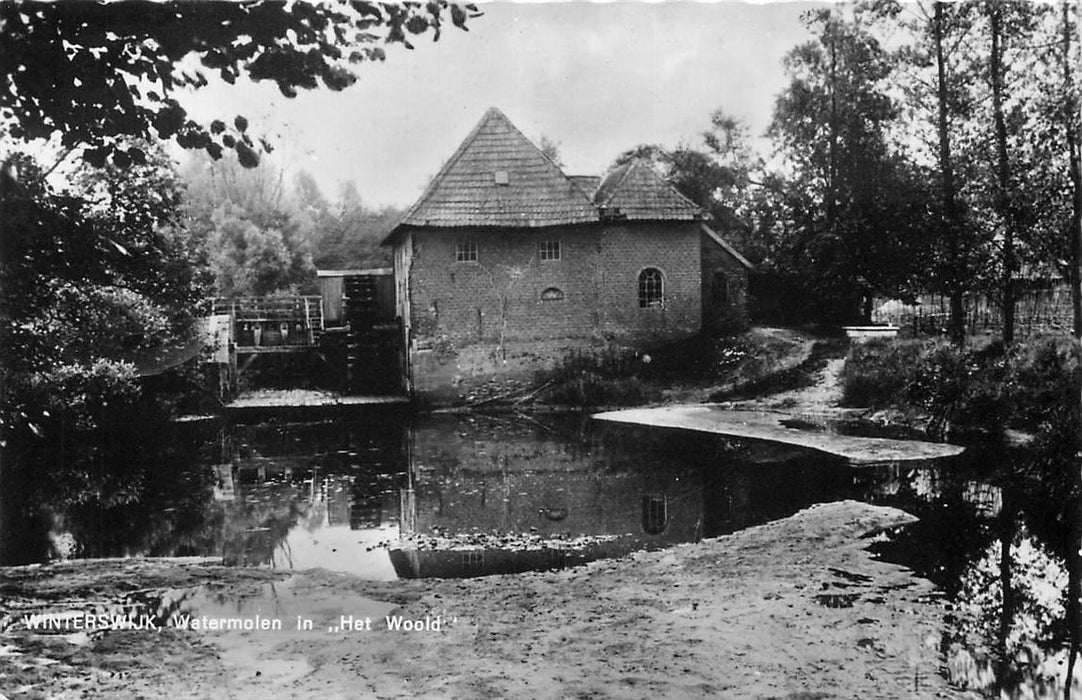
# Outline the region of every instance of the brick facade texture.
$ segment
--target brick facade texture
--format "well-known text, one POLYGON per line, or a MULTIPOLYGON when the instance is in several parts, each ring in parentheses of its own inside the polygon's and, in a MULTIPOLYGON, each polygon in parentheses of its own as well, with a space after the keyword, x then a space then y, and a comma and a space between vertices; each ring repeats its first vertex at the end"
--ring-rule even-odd
POLYGON ((739 261, 707 235, 703 234, 702 239, 702 286, 703 328, 716 333, 727 333, 743 331, 748 325, 748 271, 739 261))
POLYGON ((537 230, 413 231, 410 269, 409 310, 414 339, 421 341, 440 338, 463 344, 564 339, 625 338, 632 342, 662 342, 698 332, 702 311, 700 250, 697 225, 653 223, 572 227, 537 230), (661 270, 664 282, 664 305, 641 309, 638 299, 638 276, 646 267, 661 270), (469 240, 477 245, 477 262, 455 262, 456 245, 469 240), (541 260, 541 243, 559 241, 560 260, 541 260), (545 299, 545 290, 558 290, 563 299, 545 299))
POLYGON ((411 375, 413 391, 438 403, 459 403, 476 399, 481 385, 527 386, 537 370, 551 366, 570 353, 614 345, 644 350, 696 334, 706 322, 710 327, 738 328, 745 321, 743 308, 704 314, 704 305, 715 299, 703 273, 713 281, 715 269, 725 272, 731 303, 743 304, 746 293, 746 270, 716 243, 704 241, 699 222, 609 222, 592 225, 526 229, 414 229, 401 238, 396 256, 396 275, 408 276, 408 282, 400 287, 399 313, 409 321, 411 375), (648 267, 662 272, 664 304, 644 307, 639 304, 639 275, 648 267), (456 245, 469 241, 477 246, 477 262, 456 262, 456 245), (541 260, 542 243, 559 241, 560 260, 541 260))

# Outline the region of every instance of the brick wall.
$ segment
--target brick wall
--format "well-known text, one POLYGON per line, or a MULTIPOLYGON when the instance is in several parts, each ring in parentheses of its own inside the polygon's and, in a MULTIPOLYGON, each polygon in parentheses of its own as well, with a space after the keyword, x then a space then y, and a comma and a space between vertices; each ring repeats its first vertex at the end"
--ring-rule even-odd
POLYGON ((616 337, 623 335, 648 343, 675 339, 698 333, 701 320, 701 275, 699 229, 697 222, 682 223, 641 223, 606 226, 602 234, 599 255, 599 314, 602 330, 616 337), (643 308, 639 302, 639 275, 646 268, 660 269, 663 279, 663 301, 662 305, 643 308))
POLYGON ((663 340, 695 333, 699 327, 701 311, 699 234, 695 224, 648 224, 521 231, 424 231, 413 233, 410 294, 410 316, 415 339, 442 338, 461 344, 595 337, 600 332, 616 337, 628 335, 646 340, 663 340), (638 296, 638 276, 645 267, 661 270, 664 280, 664 303, 657 307, 640 308, 638 296), (456 243, 472 240, 477 246, 477 262, 455 262, 456 243), (559 241, 560 260, 540 260, 540 245, 547 241, 559 241), (545 290, 558 290, 562 299, 545 299, 545 290))
POLYGON ((529 385, 536 370, 551 365, 572 350, 616 344, 645 347, 693 335, 699 330, 702 309, 700 245, 698 224, 615 224, 534 230, 412 231, 410 238, 410 255, 395 255, 409 264, 408 300, 411 329, 411 369, 414 391, 439 403, 457 403, 499 390, 491 384, 529 385), (645 308, 639 305, 639 273, 646 268, 660 269, 664 282, 664 304, 645 308), (477 245, 477 261, 456 262, 456 245, 468 241, 477 245), (541 260, 541 243, 559 241, 560 260, 541 260))
POLYGON ((703 280, 702 288, 703 326, 711 331, 728 332, 743 330, 748 324, 747 310, 748 276, 747 269, 727 251, 705 233, 701 235, 703 280))
POLYGON ((442 337, 461 345, 499 341, 588 336, 594 327, 593 309, 596 305, 595 269, 597 232, 585 229, 555 229, 543 231, 421 231, 414 234, 412 272, 410 289, 414 335, 419 339, 442 337), (456 262, 456 243, 472 240, 477 246, 477 262, 456 262), (539 247, 543 241, 560 241, 560 260, 540 260, 539 247), (551 287, 563 293, 563 300, 542 301, 542 293, 551 287))

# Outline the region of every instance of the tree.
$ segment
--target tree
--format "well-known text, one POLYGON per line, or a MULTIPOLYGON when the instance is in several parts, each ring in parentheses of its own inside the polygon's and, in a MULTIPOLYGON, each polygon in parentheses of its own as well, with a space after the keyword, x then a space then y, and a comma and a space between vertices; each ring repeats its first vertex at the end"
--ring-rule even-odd
MULTIPOLYGON (((1082 155, 1079 144, 1082 140, 1079 109, 1079 90, 1072 67, 1077 64, 1077 52, 1071 38, 1077 33, 1077 23, 1072 21, 1070 1, 1064 0, 1061 7, 1060 37, 1055 58, 1061 69, 1060 111, 1057 120, 1063 124, 1063 146, 1067 153, 1071 200, 1069 220, 1065 229, 1068 251, 1068 278, 1070 282, 1073 317, 1073 332, 1077 351, 1082 358, 1082 155)), ((1068 456, 1069 482, 1071 496, 1067 554, 1068 578, 1066 611, 1070 643, 1064 693, 1065 700, 1070 700, 1076 661, 1082 646, 1082 550, 1078 545, 1082 540, 1082 465, 1076 450, 1072 459, 1068 456)), ((1077 416, 1074 446, 1082 445, 1082 387, 1075 387, 1077 416)))
POLYGON ((793 49, 784 61, 791 82, 777 99, 769 133, 788 162, 786 216, 791 222, 776 264, 809 303, 806 311, 824 320, 868 319, 874 294, 903 295, 909 293, 918 270, 917 256, 924 233, 925 174, 891 144, 890 129, 899 112, 886 87, 892 68, 888 56, 857 14, 847 20, 831 9, 806 13, 805 20, 817 38, 793 49))
POLYGON ((538 141, 538 147, 545 156, 558 166, 562 168, 564 167, 560 151, 560 143, 550 138, 546 135, 541 135, 538 141))
POLYGON ((951 122, 952 116, 960 111, 957 106, 959 86, 952 84, 946 38, 953 24, 955 32, 965 31, 966 7, 959 5, 949 8, 945 2, 935 2, 933 15, 925 26, 933 41, 935 68, 935 119, 940 188, 939 222, 946 249, 940 278, 950 299, 950 314, 949 325, 951 338, 957 344, 964 344, 966 329, 964 295, 970 282, 973 255, 966 248, 966 225, 960 205, 953 156, 951 122), (955 14, 953 20, 948 18, 948 13, 955 14))
POLYGON ((326 200, 311 176, 303 171, 297 175, 294 197, 301 216, 311 219, 310 249, 316 266, 323 269, 352 269, 391 266, 391 254, 389 249, 381 245, 383 240, 397 224, 403 215, 402 210, 392 207, 373 208, 365 204, 352 180, 341 183, 337 201, 326 200))
POLYGON ((761 162, 754 158, 747 140, 747 127, 718 108, 711 116, 711 127, 702 134, 705 151, 682 144, 673 149, 666 149, 658 145, 642 144, 626 151, 616 158, 612 168, 637 158, 649 160, 660 174, 685 196, 700 206, 727 235, 732 235, 742 243, 750 226, 743 218, 741 210, 750 196, 749 189, 753 182, 752 172, 762 168, 761 162))
POLYGON ((448 4, 445 0, 406 4, 367 2, 153 2, 138 0, 121 4, 85 3, 0 3, 0 53, 7 67, 0 79, 0 116, 5 121, 4 134, 24 141, 57 136, 66 149, 82 148, 85 161, 98 166, 109 160, 120 167, 145 161, 145 150, 127 139, 173 140, 183 148, 204 150, 216 159, 232 149, 246 168, 258 164, 258 151, 270 152, 272 145, 251 135, 244 115, 226 115, 205 125, 192 119, 176 96, 179 89, 206 87, 210 71, 231 85, 243 75, 254 81, 273 80, 287 98, 320 85, 338 91, 357 81, 353 66, 386 58, 380 42, 413 48, 408 36, 431 32, 437 40, 448 13, 453 24, 465 30, 467 18, 480 14, 473 5, 448 4))
POLYGON ((312 258, 312 241, 320 222, 317 210, 323 196, 316 190, 305 189, 303 194, 311 199, 306 203, 287 194, 282 171, 268 163, 255 170, 247 170, 230 161, 213 162, 201 159, 185 169, 189 195, 184 206, 188 227, 199 237, 205 240, 209 266, 214 275, 217 292, 220 296, 260 296, 277 293, 314 292, 314 268, 312 258))
POLYGON ((183 190, 169 160, 157 150, 143 143, 147 161, 121 172, 114 167, 80 169, 69 192, 50 189, 33 160, 17 155, 8 160, 0 181, 0 215, 4 222, 4 248, 0 266, 0 345, 4 350, 0 373, 0 448, 4 448, 0 474, 1 536, 14 524, 15 530, 30 517, 22 510, 33 504, 21 490, 25 473, 37 474, 34 481, 51 501, 110 503, 139 497, 139 479, 119 466, 144 463, 157 447, 155 428, 163 426, 169 397, 146 395, 138 381, 137 366, 152 366, 156 354, 187 338, 194 329, 195 301, 207 295, 200 251, 180 229, 177 205, 183 190))

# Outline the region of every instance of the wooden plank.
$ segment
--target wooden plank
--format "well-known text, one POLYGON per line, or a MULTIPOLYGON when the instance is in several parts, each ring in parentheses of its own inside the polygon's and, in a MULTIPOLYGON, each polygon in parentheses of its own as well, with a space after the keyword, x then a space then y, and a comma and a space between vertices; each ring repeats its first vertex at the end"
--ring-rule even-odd
POLYGON ((289 345, 271 345, 249 346, 237 346, 235 351, 239 354, 271 354, 294 353, 306 352, 314 348, 314 345, 306 344, 293 344, 289 345))

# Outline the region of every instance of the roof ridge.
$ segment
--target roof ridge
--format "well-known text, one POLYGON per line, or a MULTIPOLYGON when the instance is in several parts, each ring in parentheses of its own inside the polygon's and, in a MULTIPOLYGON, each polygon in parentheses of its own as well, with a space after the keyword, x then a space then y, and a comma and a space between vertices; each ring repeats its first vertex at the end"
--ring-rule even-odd
MULTIPOLYGON (((689 205, 697 210, 702 214, 703 208, 685 195, 671 182, 667 179, 663 177, 647 164, 643 163, 648 173, 658 181, 662 183, 681 199, 689 205)), ((640 157, 632 163, 636 165, 645 160, 640 157)))
POLYGON ((465 138, 461 142, 453 154, 448 158, 437 172, 430 180, 421 195, 401 217, 392 229, 392 232, 413 215, 432 195, 443 177, 467 150, 483 127, 491 118, 500 117, 513 127, 509 119, 496 107, 492 105, 485 113, 465 138))
POLYGON ((432 226, 444 228, 460 225, 527 227, 581 223, 598 220, 598 212, 584 186, 571 178, 558 163, 529 138, 498 108, 491 106, 427 184, 422 193, 398 221, 384 242, 389 242, 403 226, 432 226), (507 176, 501 172, 509 169, 517 173, 509 188, 500 188, 493 185, 508 185, 507 176))
POLYGON ((651 168, 648 168, 654 176, 672 190, 677 196, 685 201, 689 205, 699 211, 700 215, 706 214, 704 208, 699 205, 682 193, 676 185, 661 176, 651 168))
MULTIPOLYGON (((595 202, 596 207, 603 208, 612 200, 619 191, 621 186, 632 168, 632 165, 640 159, 636 158, 617 166, 616 169, 623 169, 616 181, 609 189, 608 195, 603 202, 595 202)), ((608 175, 602 176, 598 191, 605 185, 608 175)))
POLYGON ((497 107, 491 107, 489 112, 494 112, 505 120, 514 132, 524 139, 528 143, 541 155, 544 160, 552 166, 570 185, 574 190, 582 194, 584 200, 592 204, 591 198, 585 194, 574 180, 550 157, 527 136, 507 117, 497 107))
POLYGON ((686 196, 671 182, 658 173, 649 159, 635 156, 609 172, 599 188, 596 206, 618 212, 621 217, 636 220, 701 220, 706 217, 703 208, 686 196))

